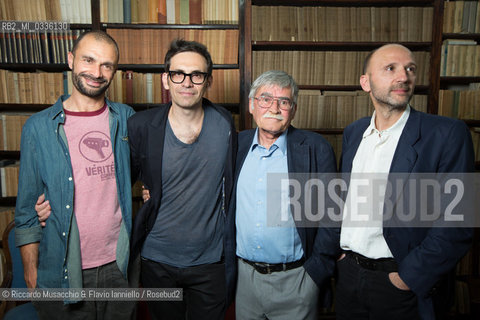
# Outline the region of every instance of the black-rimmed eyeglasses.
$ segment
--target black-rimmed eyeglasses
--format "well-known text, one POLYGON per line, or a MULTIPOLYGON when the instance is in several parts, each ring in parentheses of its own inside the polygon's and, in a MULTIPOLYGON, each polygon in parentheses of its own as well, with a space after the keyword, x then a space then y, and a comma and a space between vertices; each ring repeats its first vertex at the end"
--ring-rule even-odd
POLYGON ((188 76, 193 84, 199 85, 204 83, 207 77, 208 73, 200 72, 193 72, 189 74, 181 72, 182 71, 170 71, 168 72, 170 79, 173 83, 180 84, 185 80, 186 76, 188 76))
POLYGON ((274 101, 277 101, 278 107, 282 110, 286 111, 290 111, 293 105, 293 103, 290 99, 286 98, 279 98, 268 96, 262 96, 258 97, 253 98, 258 101, 258 105, 262 108, 268 109, 272 106, 274 101))

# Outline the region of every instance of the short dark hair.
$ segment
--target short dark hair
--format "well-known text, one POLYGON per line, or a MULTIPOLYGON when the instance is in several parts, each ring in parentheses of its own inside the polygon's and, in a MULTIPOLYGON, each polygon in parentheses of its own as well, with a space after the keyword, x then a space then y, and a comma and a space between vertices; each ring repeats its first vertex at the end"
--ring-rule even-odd
POLYGON ((99 30, 91 30, 93 31, 88 31, 83 33, 76 39, 74 43, 71 51, 74 56, 76 54, 75 53, 82 39, 86 36, 91 35, 98 41, 104 41, 114 46, 116 54, 116 62, 118 62, 119 58, 119 50, 117 42, 110 35, 103 31, 99 30))
POLYGON ((213 67, 213 64, 211 56, 206 46, 198 42, 194 41, 189 41, 182 39, 174 39, 170 44, 169 50, 166 53, 164 62, 165 68, 165 72, 170 71, 171 60, 173 56, 179 53, 184 52, 194 52, 199 54, 203 56, 207 63, 207 70, 208 76, 211 76, 213 67))

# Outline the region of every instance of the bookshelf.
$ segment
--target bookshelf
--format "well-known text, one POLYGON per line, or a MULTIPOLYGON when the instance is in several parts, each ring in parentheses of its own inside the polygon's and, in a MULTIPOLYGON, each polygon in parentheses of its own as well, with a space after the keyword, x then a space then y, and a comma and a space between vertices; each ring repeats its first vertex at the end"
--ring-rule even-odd
MULTIPOLYGON (((449 116, 463 118, 471 130, 472 136, 474 142, 476 162, 476 170, 480 171, 480 114, 478 104, 480 97, 480 49, 479 45, 480 39, 480 3, 476 1, 445 1, 442 39, 443 45, 442 50, 446 60, 452 56, 457 64, 457 70, 446 70, 449 65, 445 60, 442 66, 440 81, 440 97, 454 97, 439 105, 439 113, 449 116), (473 60, 467 58, 473 50, 477 50, 473 60)), ((476 228, 472 248, 457 267, 457 274, 461 275, 456 283, 465 298, 470 301, 461 312, 470 316, 474 319, 480 317, 480 229, 476 228)))

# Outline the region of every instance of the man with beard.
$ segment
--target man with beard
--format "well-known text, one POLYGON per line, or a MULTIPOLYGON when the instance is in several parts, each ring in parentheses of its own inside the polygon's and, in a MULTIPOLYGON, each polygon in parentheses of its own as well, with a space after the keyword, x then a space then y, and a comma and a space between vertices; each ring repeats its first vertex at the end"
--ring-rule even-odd
POLYGON ((449 302, 449 276, 458 261, 468 251, 473 231, 468 228, 419 228, 413 225, 402 227, 391 227, 399 213, 396 206, 387 206, 387 193, 374 195, 372 190, 366 194, 354 192, 354 174, 369 173, 386 180, 390 173, 405 173, 414 178, 417 173, 461 173, 474 171, 473 146, 468 128, 462 121, 418 112, 409 105, 414 90, 417 66, 411 51, 399 44, 388 44, 370 53, 365 60, 363 75, 359 78, 363 90, 369 93, 375 109, 371 118, 362 118, 344 129, 341 168, 342 172, 352 173, 344 211, 344 217, 341 233, 340 244, 344 252, 338 262, 338 276, 336 302, 337 319, 442 319, 449 302), (367 225, 355 225, 355 217, 372 215, 378 210, 380 219, 369 220, 367 225), (382 216, 395 218, 383 221, 382 216))
MULTIPOLYGON (((25 280, 28 288, 117 288, 128 287, 127 272, 129 257, 129 242, 132 222, 131 203, 130 154, 127 136, 127 120, 134 112, 129 106, 105 100, 105 93, 115 73, 119 57, 117 44, 109 35, 101 31, 93 31, 81 35, 68 55, 68 62, 73 74, 73 87, 71 96, 61 96, 53 106, 30 117, 22 130, 19 187, 15 215, 15 239, 22 256, 25 280), (44 194, 51 209, 48 223, 42 229, 34 207, 40 194, 44 194)), ((134 315, 134 302, 96 301, 83 301, 77 297, 68 297, 63 301, 33 301, 40 319, 85 319, 89 318, 128 319, 134 315)))

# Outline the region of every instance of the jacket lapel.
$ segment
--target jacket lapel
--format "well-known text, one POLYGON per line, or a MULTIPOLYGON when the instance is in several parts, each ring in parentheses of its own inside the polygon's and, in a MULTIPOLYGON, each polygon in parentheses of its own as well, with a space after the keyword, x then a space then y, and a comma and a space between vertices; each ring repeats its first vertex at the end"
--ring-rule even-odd
MULTIPOLYGON (((390 173, 394 173, 394 175, 389 175, 389 179, 392 187, 393 203, 397 203, 400 199, 404 197, 404 192, 410 192, 405 190, 406 184, 409 179, 410 174, 413 170, 417 160, 418 154, 414 146, 420 137, 420 127, 421 129, 420 113, 411 108, 409 117, 401 135, 394 155, 390 169, 390 173), (398 173, 404 173, 404 175, 399 176, 398 173)), ((394 212, 390 212, 396 207, 395 205, 388 208, 384 206, 383 214, 387 216, 394 216, 394 212)), ((394 222, 387 220, 387 226, 394 222)), ((384 232, 388 234, 389 230, 384 232)))
POLYGON ((419 140, 420 136, 421 121, 420 120, 420 113, 416 112, 413 108, 411 108, 409 117, 401 135, 394 155, 390 169, 390 172, 397 172, 410 173, 414 166, 418 157, 417 152, 414 147, 415 143, 419 140))
POLYGON ((159 185, 153 187, 159 191, 158 193, 157 202, 160 203, 161 193, 162 169, 162 158, 165 136, 166 125, 168 118, 168 112, 171 105, 167 107, 159 109, 159 112, 153 117, 151 122, 148 123, 148 134, 147 138, 148 142, 144 145, 149 146, 145 151, 148 162, 148 172, 145 173, 149 176, 144 176, 145 180, 150 182, 153 186, 156 181, 159 185))
POLYGON ((301 132, 296 129, 291 125, 288 130, 287 137, 287 153, 288 173, 306 173, 310 172, 310 167, 309 146, 302 143, 305 138, 301 132))

